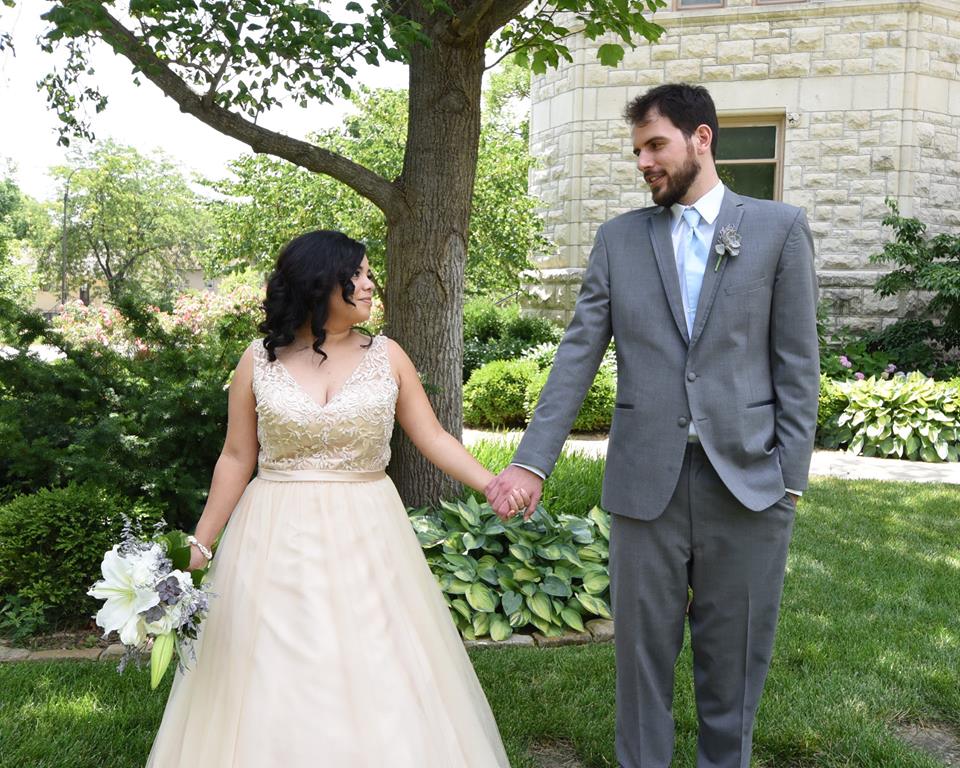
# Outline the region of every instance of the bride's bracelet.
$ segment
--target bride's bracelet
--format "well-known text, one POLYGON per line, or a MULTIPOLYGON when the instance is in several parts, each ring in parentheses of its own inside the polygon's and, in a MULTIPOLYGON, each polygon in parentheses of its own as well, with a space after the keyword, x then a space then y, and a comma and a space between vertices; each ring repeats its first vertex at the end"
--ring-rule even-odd
POLYGON ((194 535, 189 535, 187 538, 188 543, 196 547, 208 562, 212 561, 213 555, 212 551, 207 547, 198 541, 194 535))

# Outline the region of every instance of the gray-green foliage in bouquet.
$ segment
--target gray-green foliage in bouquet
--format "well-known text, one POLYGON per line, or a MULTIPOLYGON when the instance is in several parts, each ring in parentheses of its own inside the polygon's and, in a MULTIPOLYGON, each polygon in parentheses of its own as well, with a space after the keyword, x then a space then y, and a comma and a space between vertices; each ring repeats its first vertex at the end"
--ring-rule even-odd
POLYGON ((541 506, 526 523, 520 515, 502 522, 488 505, 471 498, 456 503, 442 502, 439 509, 410 510, 410 518, 431 569, 440 585, 456 625, 466 640, 488 636, 497 641, 507 640, 515 631, 536 629, 549 638, 570 630, 585 631, 585 622, 593 618, 610 618, 608 561, 609 549, 609 514, 596 507, 583 516, 563 514, 554 516, 541 506))

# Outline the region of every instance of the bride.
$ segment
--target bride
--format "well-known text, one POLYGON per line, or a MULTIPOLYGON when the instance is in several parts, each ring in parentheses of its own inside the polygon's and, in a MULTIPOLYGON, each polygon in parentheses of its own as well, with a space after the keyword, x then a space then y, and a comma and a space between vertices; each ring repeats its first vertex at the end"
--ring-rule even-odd
MULTIPOLYGON (((492 713, 391 480, 384 474, 395 417, 425 458, 462 483, 481 491, 493 476, 438 424, 412 362, 397 344, 383 336, 368 337, 352 329, 370 317, 374 290, 364 246, 337 231, 314 231, 295 238, 282 251, 267 286, 263 339, 253 342, 240 359, 230 387, 227 436, 192 543, 191 569, 206 565, 214 540, 226 526, 208 577, 214 597, 188 672, 177 673, 147 768, 361 768, 491 768, 509 765, 492 713)), ((516 490, 512 507, 521 509, 529 499, 516 490)))

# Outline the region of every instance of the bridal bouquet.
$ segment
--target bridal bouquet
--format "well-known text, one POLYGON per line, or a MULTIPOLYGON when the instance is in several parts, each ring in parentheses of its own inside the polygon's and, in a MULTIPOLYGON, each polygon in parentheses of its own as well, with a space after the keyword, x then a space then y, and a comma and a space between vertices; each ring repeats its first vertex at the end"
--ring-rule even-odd
POLYGON ((96 623, 107 633, 117 631, 126 651, 119 668, 121 672, 128 661, 150 651, 151 689, 156 688, 175 654, 181 667, 185 657, 194 658, 192 644, 208 608, 209 592, 202 583, 205 570, 186 571, 190 558, 190 546, 184 533, 177 531, 158 534, 150 538, 135 535, 129 522, 124 527, 122 541, 105 553, 101 568, 103 578, 92 586, 87 594, 106 602, 96 615, 96 623))

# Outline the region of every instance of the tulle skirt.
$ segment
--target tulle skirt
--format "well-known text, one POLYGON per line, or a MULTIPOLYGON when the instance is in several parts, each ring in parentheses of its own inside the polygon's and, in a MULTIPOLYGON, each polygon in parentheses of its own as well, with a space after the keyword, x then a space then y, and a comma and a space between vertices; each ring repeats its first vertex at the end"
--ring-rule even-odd
POLYGON ((279 479, 267 480, 263 473, 249 484, 229 521, 209 576, 214 597, 187 673, 177 672, 147 768, 304 768, 308 767, 481 768, 509 766, 492 713, 392 482, 383 473, 362 473, 348 478, 297 480, 301 473, 274 473, 279 479))

